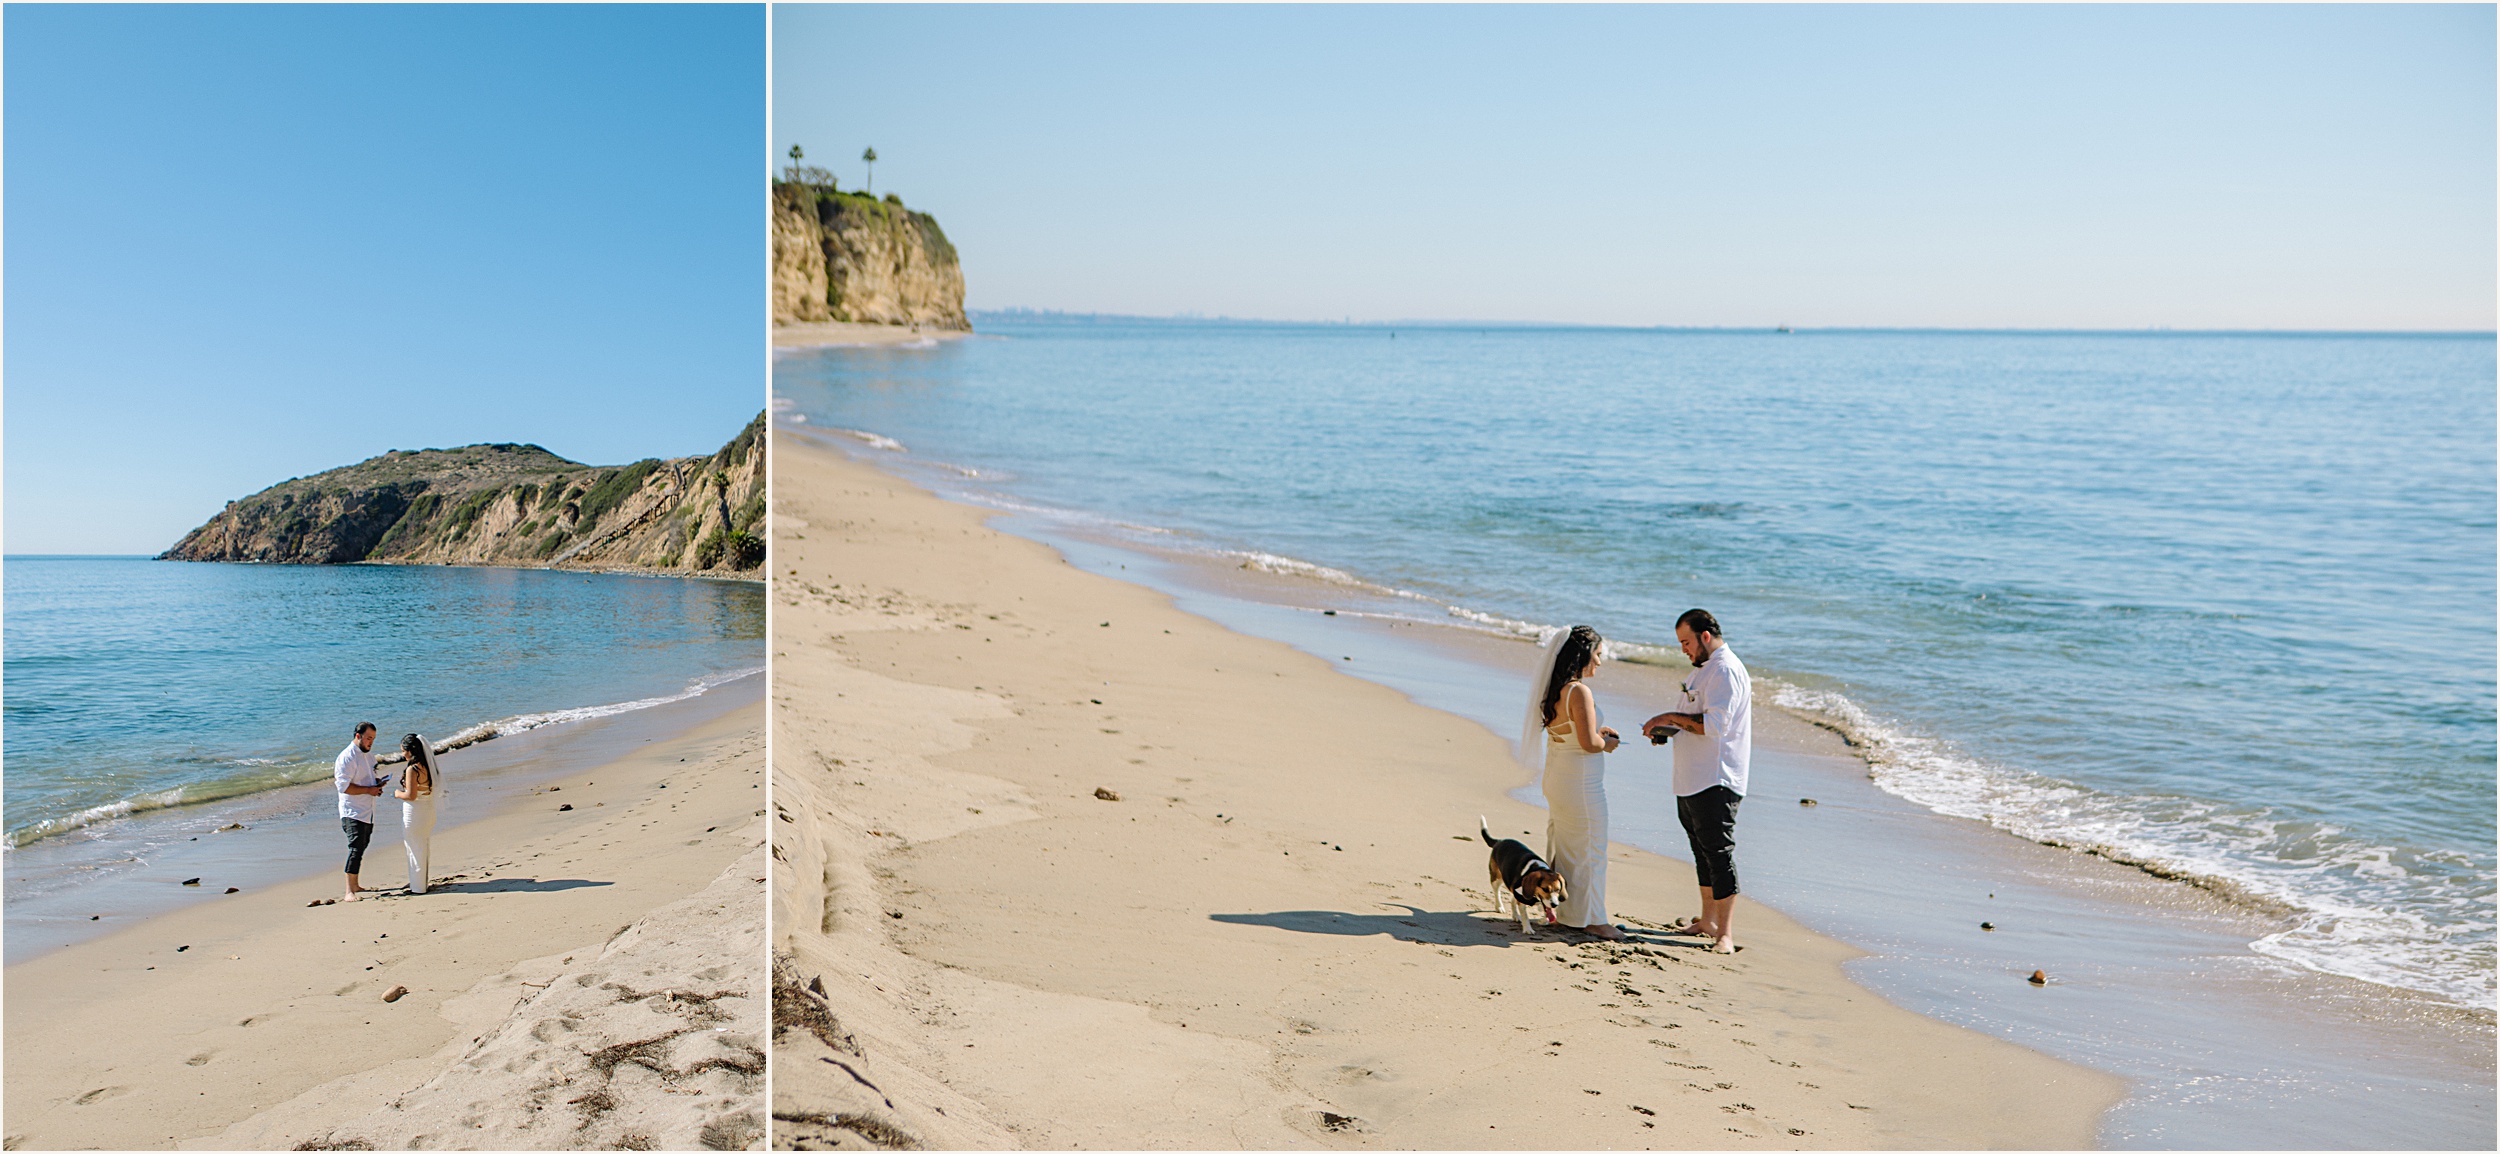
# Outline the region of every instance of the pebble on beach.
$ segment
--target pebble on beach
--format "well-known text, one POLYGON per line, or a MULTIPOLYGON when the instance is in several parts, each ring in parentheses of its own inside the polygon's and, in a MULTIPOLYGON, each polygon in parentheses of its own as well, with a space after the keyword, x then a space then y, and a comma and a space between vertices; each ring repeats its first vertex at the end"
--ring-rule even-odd
POLYGON ((1990 922, 1983 921, 1979 927, 1984 931, 1994 931, 1996 927, 1990 922))
POLYGON ((202 879, 197 877, 185 880, 181 884, 185 886, 196 886, 200 884, 202 879))
POLYGON ((2044 971, 2035 970, 2028 980, 2031 984, 2044 986, 2048 982, 2044 971))
POLYGON ((1094 792, 1093 796, 1100 800, 1113 801, 1120 801, 1120 795, 1114 791, 1103 787, 1098 787, 1094 792))
POLYGON ((224 892, 226 894, 234 894, 239 892, 239 887, 227 887, 224 892))
POLYGON ((394 1002, 405 996, 410 991, 403 985, 396 985, 383 995, 382 1000, 387 1003, 394 1002))
POLYGON ((564 804, 559 806, 558 812, 571 811, 574 807, 570 804, 564 804))
POLYGON ((1809 798, 1801 798, 1799 804, 1803 807, 1808 807, 1815 806, 1819 803, 1815 799, 1809 798))

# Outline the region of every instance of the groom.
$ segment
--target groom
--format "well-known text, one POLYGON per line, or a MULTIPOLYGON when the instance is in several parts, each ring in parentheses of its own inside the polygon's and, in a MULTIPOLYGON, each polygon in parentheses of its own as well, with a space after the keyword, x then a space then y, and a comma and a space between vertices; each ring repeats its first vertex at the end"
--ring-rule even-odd
POLYGON ((1709 612, 1695 607, 1677 620, 1676 637, 1695 670, 1684 682, 1679 707, 1647 720, 1641 730, 1661 742, 1675 729, 1689 734, 1673 750, 1673 785, 1678 798, 1678 814, 1688 836, 1700 890, 1701 912, 1686 931, 1712 940, 1715 953, 1734 953, 1731 916, 1738 888, 1733 853, 1736 813, 1747 787, 1751 747, 1749 672, 1721 637, 1720 626, 1709 612))
POLYGON ((359 880, 362 857, 372 837, 378 797, 383 791, 387 779, 376 775, 376 760, 371 751, 376 735, 376 726, 368 721, 357 724, 351 742, 334 760, 334 781, 339 797, 339 813, 348 844, 345 866, 345 901, 356 901, 363 890, 359 880))

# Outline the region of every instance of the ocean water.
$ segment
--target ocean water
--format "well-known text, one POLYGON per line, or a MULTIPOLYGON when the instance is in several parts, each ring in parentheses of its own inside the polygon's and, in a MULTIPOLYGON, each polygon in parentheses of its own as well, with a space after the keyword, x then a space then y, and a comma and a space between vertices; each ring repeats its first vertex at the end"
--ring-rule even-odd
POLYGON ((1633 657, 1667 661, 1677 612, 1707 605, 1774 699, 1851 737, 1881 791, 1911 805, 2198 884, 2261 916, 2248 956, 2489 1010, 2495 999, 2495 342, 2488 335, 1763 333, 991 319, 983 337, 928 349, 799 351, 777 359, 775 392, 785 419, 843 431, 957 496, 1079 521, 1138 542, 1367 592, 1424 619, 1514 634, 1585 620, 1633 657))
MULTIPOLYGON (((378 724, 377 754, 396 750, 400 734, 419 731, 438 744, 493 735, 501 738, 660 707, 763 672, 764 592, 759 584, 525 570, 420 566, 281 566, 198 564, 132 558, 10 557, 5 561, 5 848, 15 858, 34 850, 87 862, 143 859, 152 826, 219 806, 244 806, 332 776, 332 760, 360 720, 378 724)), ((70 868, 22 879, 12 865, 11 905, 67 885, 100 884, 118 871, 70 868)))

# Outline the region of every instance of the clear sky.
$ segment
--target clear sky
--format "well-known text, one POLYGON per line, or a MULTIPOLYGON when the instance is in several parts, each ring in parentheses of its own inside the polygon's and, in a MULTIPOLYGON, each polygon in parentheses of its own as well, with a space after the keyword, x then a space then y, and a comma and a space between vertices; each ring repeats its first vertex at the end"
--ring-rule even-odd
POLYGON ((853 188, 876 147, 875 186, 935 214, 963 256, 971 307, 1315 319, 1496 319, 1680 325, 2492 329, 2495 294, 2495 27, 2493 6, 2116 6, 1438 7, 990 7, 776 6, 772 160, 796 142, 853 188))
POLYGON ((765 129, 765 17, 761 6, 8 6, 5 15, 5 530, 7 552, 158 553, 234 497, 393 449, 526 441, 599 465, 716 450, 764 405, 764 203, 752 157, 765 129))

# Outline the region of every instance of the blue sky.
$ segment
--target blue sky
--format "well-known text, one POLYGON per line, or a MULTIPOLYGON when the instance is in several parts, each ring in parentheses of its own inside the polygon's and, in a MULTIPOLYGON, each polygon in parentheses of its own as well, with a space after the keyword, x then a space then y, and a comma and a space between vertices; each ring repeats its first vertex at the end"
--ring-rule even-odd
POLYGON ((2495 310, 2495 30, 2493 6, 2418 6, 1102 7, 776 6, 772 160, 796 143, 857 188, 863 147, 877 148, 876 186, 935 214, 963 255, 972 307, 1323 319, 1492 319, 1686 325, 2491 329, 2495 310))
POLYGON ((12 553, 157 553, 231 500, 279 481, 398 449, 510 440, 600 465, 716 450, 762 407, 764 392, 763 206, 752 158, 765 126, 765 17, 760 6, 10 6, 5 12, 5 548, 12 553))

